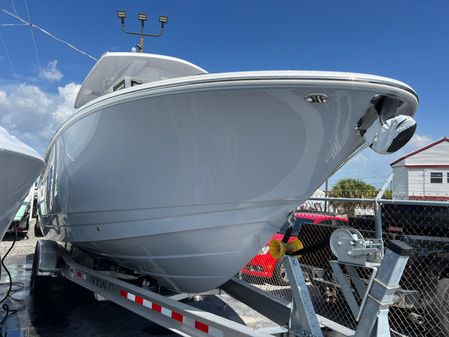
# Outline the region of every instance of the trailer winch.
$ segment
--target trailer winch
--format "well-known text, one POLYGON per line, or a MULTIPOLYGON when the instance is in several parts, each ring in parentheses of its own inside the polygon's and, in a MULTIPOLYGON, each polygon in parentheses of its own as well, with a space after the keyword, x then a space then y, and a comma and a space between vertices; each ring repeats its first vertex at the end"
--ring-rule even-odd
POLYGON ((361 233, 357 230, 353 228, 339 228, 332 233, 329 244, 333 254, 336 256, 338 261, 341 262, 350 263, 363 266, 368 266, 381 263, 383 256, 383 241, 380 239, 364 239, 361 233))

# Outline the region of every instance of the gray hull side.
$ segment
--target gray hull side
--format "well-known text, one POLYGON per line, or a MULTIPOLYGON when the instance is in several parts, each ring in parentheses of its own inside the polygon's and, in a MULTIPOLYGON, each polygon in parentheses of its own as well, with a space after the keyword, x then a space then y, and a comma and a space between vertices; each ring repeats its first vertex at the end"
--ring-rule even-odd
POLYGON ((247 263, 258 249, 265 244, 274 231, 274 227, 266 223, 242 224, 232 226, 224 226, 204 229, 145 236, 107 241, 76 243, 79 247, 113 260, 119 264, 142 273, 147 274, 156 279, 164 286, 177 291, 194 293, 217 287, 226 282, 230 277, 238 272, 241 266, 247 263))

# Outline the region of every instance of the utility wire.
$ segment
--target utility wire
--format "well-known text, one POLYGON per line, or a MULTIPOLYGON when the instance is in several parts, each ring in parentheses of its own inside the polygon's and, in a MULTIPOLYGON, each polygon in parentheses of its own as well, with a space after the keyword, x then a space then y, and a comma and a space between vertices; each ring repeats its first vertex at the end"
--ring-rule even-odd
MULTIPOLYGON (((39 70, 41 69, 41 65, 40 58, 38 52, 36 43, 33 30, 31 24, 30 27, 30 31, 32 39, 35 52, 39 68, 39 70)), ((24 0, 26 10, 29 23, 30 22, 31 22, 30 12, 29 11, 27 3, 27 0, 24 0)))
POLYGON ((15 0, 11 0, 13 10, 16 15, 18 15, 18 13, 15 7, 15 0))
POLYGON ((3 38, 2 34, 0 32, 0 39, 2 43, 7 58, 11 68, 15 77, 16 81, 18 81, 18 77, 13 63, 11 58, 7 47, 4 39, 3 38))
POLYGON ((28 26, 28 24, 24 24, 10 23, 2 23, 4 24, 0 24, 0 27, 5 27, 20 26, 28 26))
POLYGON ((97 59, 91 55, 86 52, 83 51, 66 41, 58 37, 57 37, 46 30, 36 25, 31 23, 20 17, 6 10, 2 7, 0 7, 0 11, 12 17, 13 17, 23 23, 30 26, 31 28, 35 28, 54 39, 64 44, 70 48, 76 51, 85 56, 86 56, 95 61, 97 61, 97 59))
MULTIPOLYGON (((30 31, 36 56, 39 70, 41 69, 41 64, 34 35, 34 33, 32 27, 27 24, 23 23, 21 24, 0 24, 0 27, 13 26, 28 26, 30 27, 30 31)), ((30 12, 29 11, 27 3, 27 0, 24 0, 26 10, 28 18, 28 21, 31 22, 30 12)), ((15 0, 11 0, 13 11, 15 15, 19 16, 15 6, 15 0)))

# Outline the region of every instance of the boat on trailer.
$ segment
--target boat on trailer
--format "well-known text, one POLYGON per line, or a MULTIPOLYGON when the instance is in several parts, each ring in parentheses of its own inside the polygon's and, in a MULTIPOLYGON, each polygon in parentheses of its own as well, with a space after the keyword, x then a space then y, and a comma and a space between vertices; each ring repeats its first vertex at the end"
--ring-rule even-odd
POLYGON ((363 74, 310 71, 261 71, 212 74, 189 62, 172 57, 140 53, 105 53, 95 65, 83 83, 75 103, 76 112, 66 120, 51 140, 45 157, 46 167, 40 179, 39 207, 42 230, 49 239, 72 244, 81 249, 158 280, 161 284, 176 291, 194 293, 216 288, 226 282, 248 262, 284 222, 288 212, 304 201, 329 177, 355 154, 367 146, 380 153, 392 152, 403 146, 412 136, 416 127, 413 117, 419 104, 416 93, 404 83, 387 78, 363 74))
POLYGON ((8 133, 4 128, 0 127, 0 240, 4 236, 16 214, 17 211, 21 205, 23 199, 30 193, 30 189, 43 169, 44 165, 44 161, 38 153, 30 147, 8 133))

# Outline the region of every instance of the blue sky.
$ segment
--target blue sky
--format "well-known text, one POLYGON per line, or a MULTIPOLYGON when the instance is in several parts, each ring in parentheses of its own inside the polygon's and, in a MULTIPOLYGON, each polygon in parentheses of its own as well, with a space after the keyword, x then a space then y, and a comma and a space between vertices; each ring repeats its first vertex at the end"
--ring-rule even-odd
MULTIPOLYGON (((294 69, 346 71, 368 73, 395 78, 413 86, 420 98, 420 106, 416 118, 418 122, 418 136, 402 153, 384 157, 364 152, 347 165, 334 180, 342 176, 355 176, 379 185, 390 172, 389 163, 405 152, 449 134, 449 113, 443 99, 448 95, 449 59, 449 1, 355 1, 181 1, 177 0, 131 1, 94 1, 0 0, 0 7, 10 11, 16 10, 23 18, 28 19, 27 5, 32 22, 96 57, 107 51, 128 51, 138 40, 121 33, 116 11, 123 8, 128 11, 127 27, 137 29, 137 12, 146 12, 151 16, 146 28, 150 32, 158 31, 157 15, 166 15, 170 18, 163 38, 146 39, 145 51, 184 58, 212 72, 244 70, 294 69)), ((35 49, 29 26, 0 27, 0 121, 3 127, 43 153, 49 137, 70 111, 73 94, 93 65, 93 61, 34 29, 35 49), (41 104, 38 109, 33 108, 33 102, 41 104)), ((18 22, 0 12, 0 24, 18 22)))

